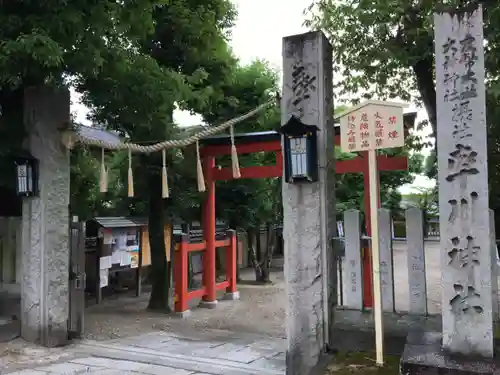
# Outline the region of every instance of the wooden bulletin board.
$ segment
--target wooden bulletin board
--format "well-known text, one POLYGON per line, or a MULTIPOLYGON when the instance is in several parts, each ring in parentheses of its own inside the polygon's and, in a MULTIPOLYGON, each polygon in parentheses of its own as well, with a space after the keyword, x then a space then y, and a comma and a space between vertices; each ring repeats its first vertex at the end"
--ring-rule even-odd
MULTIPOLYGON (((142 265, 145 266, 151 265, 151 255, 149 237, 149 232, 147 227, 142 228, 141 248, 142 258, 142 265)), ((167 261, 170 261, 170 257, 172 240, 172 224, 166 224, 164 230, 164 235, 166 254, 167 261)))

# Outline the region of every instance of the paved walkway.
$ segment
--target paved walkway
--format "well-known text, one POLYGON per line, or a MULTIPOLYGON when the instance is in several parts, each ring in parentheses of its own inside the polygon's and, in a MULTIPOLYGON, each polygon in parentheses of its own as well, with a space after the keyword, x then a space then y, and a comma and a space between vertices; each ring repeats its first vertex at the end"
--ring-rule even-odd
POLYGON ((114 375, 225 375, 283 375, 285 371, 285 356, 286 340, 245 334, 238 334, 225 331, 203 331, 190 334, 184 334, 161 332, 150 333, 136 337, 106 341, 83 341, 67 348, 73 355, 55 363, 47 364, 36 368, 9 370, 0 374, 19 375, 64 375, 91 374, 114 375))

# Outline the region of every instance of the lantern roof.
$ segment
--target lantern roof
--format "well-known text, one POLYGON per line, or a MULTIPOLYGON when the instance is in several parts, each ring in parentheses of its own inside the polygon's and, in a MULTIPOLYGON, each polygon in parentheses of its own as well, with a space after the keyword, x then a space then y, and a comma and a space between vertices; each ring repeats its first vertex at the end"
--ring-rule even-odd
POLYGON ((300 119, 293 115, 292 115, 288 121, 279 129, 279 132, 288 135, 302 135, 309 132, 316 132, 320 129, 316 125, 312 125, 304 124, 300 119))

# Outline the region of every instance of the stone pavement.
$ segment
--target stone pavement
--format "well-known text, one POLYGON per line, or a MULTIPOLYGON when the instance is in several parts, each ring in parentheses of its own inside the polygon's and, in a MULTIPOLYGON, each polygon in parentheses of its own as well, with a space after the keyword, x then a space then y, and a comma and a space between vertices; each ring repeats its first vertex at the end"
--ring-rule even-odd
POLYGON ((101 342, 93 341, 83 341, 67 348, 75 355, 58 362, 28 369, 0 371, 0 374, 19 375, 69 375, 86 374, 119 375, 233 375, 283 375, 285 371, 285 361, 286 339, 233 333, 225 331, 200 331, 192 334, 157 332, 134 337, 101 342))

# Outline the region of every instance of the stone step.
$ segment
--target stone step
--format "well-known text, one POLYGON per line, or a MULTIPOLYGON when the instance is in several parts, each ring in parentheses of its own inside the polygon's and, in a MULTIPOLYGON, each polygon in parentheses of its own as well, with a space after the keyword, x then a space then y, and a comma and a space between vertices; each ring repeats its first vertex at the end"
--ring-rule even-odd
POLYGON ((96 342, 82 341, 73 351, 79 353, 95 357, 99 357, 119 360, 123 360, 177 368, 190 371, 216 375, 253 375, 257 374, 264 375, 284 375, 284 370, 279 370, 257 365, 249 364, 222 359, 207 358, 200 356, 196 357, 170 353, 162 351, 119 345, 108 344, 96 342))

